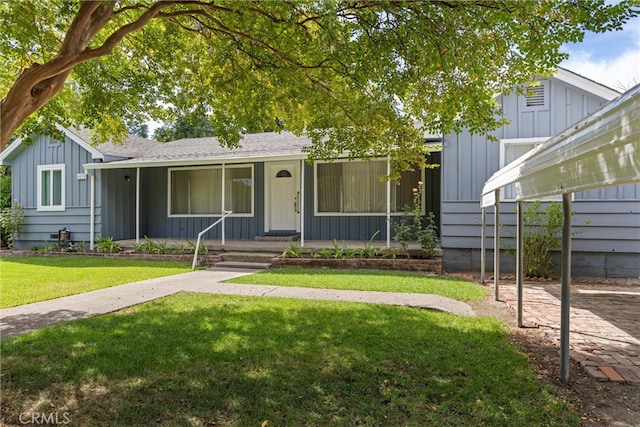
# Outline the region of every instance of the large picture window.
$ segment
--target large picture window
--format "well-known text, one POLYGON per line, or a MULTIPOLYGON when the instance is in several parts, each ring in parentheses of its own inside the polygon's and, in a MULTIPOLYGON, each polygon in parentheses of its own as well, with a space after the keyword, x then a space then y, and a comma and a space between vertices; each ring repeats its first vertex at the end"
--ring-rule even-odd
MULTIPOLYGON (((214 216, 222 214, 223 206, 223 174, 222 167, 183 168, 169 169, 169 216, 214 216)), ((253 215, 253 166, 226 166, 224 172, 224 209, 233 211, 233 215, 248 216, 253 215)))
POLYGON ((39 165, 37 168, 37 211, 65 211, 65 164, 58 164, 56 165, 39 165))
MULTIPOLYGON (((316 193, 316 214, 386 214, 386 200, 387 182, 380 179, 387 174, 387 166, 386 161, 339 161, 331 163, 316 163, 315 171, 316 193)), ((403 211, 405 205, 411 206, 413 202, 413 188, 423 179, 421 170, 403 172, 400 181, 391 182, 391 212, 397 213, 403 211)))

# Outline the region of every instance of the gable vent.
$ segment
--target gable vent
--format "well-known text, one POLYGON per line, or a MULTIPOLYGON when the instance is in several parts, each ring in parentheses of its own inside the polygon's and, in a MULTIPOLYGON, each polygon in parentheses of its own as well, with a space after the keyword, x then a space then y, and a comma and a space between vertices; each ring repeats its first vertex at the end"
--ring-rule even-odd
POLYGON ((526 107, 540 107, 545 105, 545 88, 543 83, 538 86, 528 88, 528 93, 529 93, 526 97, 526 107))

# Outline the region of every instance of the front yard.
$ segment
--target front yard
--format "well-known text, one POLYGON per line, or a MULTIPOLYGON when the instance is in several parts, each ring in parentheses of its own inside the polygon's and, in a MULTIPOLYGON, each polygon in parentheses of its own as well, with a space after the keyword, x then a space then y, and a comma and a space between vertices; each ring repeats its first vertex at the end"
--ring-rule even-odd
POLYGON ((0 259, 0 308, 6 308, 90 291, 153 278, 182 273, 191 271, 185 263, 118 259, 99 257, 70 257, 48 256, 46 257, 7 257, 0 259))
MULTIPOLYGON (((2 422, 16 425, 36 413, 53 414, 70 425, 160 426, 259 426, 296 425, 459 425, 512 426, 579 425, 579 418, 567 403, 536 377, 526 357, 509 343, 509 329, 496 317, 466 317, 402 307, 364 304, 182 293, 110 314, 43 329, 27 335, 2 340, 2 422)), ((350 287, 375 286, 375 279, 395 286, 407 279, 404 275, 385 274, 376 279, 366 272, 337 273, 323 272, 328 283, 351 283, 350 287)), ((458 288, 462 295, 486 292, 483 287, 454 279, 442 288, 458 288)), ((415 276, 405 290, 413 292, 436 284, 441 278, 415 276)), ((279 284, 294 281, 282 275, 279 284)), ((304 281, 304 274, 294 280, 304 281)))

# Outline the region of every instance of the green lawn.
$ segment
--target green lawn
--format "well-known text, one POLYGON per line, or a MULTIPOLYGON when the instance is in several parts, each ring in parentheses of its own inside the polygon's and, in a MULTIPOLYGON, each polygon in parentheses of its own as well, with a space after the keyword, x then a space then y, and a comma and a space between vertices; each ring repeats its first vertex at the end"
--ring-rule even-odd
POLYGON ((0 259, 0 307, 4 308, 76 294, 142 280, 187 272, 191 269, 184 263, 93 257, 52 257, 36 257, 6 258, 0 259))
POLYGON ((349 270, 313 269, 284 268, 263 271, 259 273, 227 280, 228 283, 270 285, 300 287, 374 291, 435 294, 463 301, 471 301, 483 299, 487 294, 487 289, 467 280, 455 278, 436 276, 425 276, 424 274, 393 271, 349 270))
POLYGON ((65 413, 72 425, 158 426, 259 426, 268 419, 270 426, 402 425, 471 426, 578 426, 580 421, 567 402, 554 395, 534 374, 526 358, 508 344, 508 330, 498 319, 490 317, 466 317, 402 307, 283 299, 255 298, 184 293, 127 309, 122 312, 64 324, 1 342, 2 366, 2 418, 5 423, 19 425, 19 413, 57 412, 62 421, 65 413))

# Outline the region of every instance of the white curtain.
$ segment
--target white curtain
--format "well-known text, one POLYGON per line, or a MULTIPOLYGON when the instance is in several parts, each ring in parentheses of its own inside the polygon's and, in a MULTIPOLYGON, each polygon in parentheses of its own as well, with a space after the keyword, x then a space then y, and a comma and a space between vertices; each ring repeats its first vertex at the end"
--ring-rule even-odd
POLYGON ((251 203, 252 197, 252 172, 250 167, 237 167, 225 169, 225 209, 233 211, 235 213, 251 213, 252 209, 251 203))

